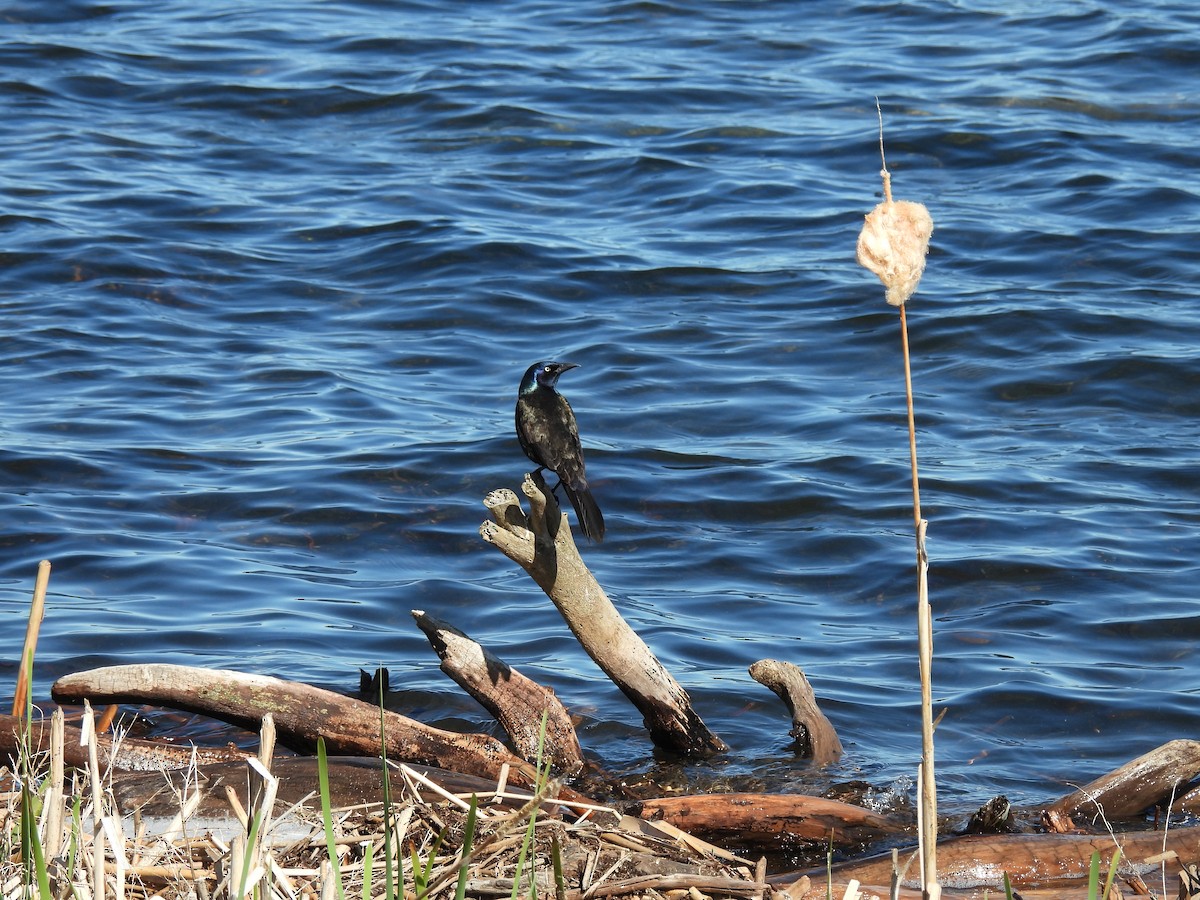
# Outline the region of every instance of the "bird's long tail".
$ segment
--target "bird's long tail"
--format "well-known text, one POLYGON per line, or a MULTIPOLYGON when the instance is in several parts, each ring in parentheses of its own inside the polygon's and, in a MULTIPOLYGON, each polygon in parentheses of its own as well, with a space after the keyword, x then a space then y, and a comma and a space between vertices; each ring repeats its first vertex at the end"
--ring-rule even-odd
POLYGON ((576 513, 577 518, 584 535, 596 542, 602 541, 605 533, 605 525, 602 513, 585 481, 574 485, 562 484, 576 513))

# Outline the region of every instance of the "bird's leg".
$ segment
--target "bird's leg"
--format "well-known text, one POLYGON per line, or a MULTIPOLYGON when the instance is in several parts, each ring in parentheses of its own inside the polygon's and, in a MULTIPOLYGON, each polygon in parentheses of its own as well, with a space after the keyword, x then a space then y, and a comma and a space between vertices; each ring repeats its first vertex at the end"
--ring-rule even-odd
MULTIPOLYGON (((555 486, 549 490, 555 495, 556 500, 558 499, 557 492, 563 483, 561 476, 558 476, 558 480, 555 486)), ((533 474, 540 474, 546 470, 547 466, 539 466, 533 474)))

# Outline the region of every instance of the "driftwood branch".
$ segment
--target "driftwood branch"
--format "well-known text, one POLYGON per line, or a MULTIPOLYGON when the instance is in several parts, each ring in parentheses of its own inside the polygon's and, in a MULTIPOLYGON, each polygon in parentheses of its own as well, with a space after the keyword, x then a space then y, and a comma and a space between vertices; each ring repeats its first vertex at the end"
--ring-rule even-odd
POLYGON ((810 756, 816 765, 825 766, 836 762, 841 758, 843 747, 834 728, 817 704, 814 692, 802 670, 793 664, 776 660, 768 659, 754 663, 749 670, 751 677, 777 694, 787 707, 792 717, 791 735, 795 738, 797 748, 805 755, 810 756))
MULTIPOLYGON (((1100 854, 1100 871, 1106 872, 1118 844, 1123 854, 1117 869, 1123 876, 1146 876, 1159 870, 1163 853, 1174 851, 1178 858, 1167 859, 1168 872, 1177 873, 1182 861, 1193 859, 1200 834, 1200 825, 1159 832, 1152 831, 1096 835, 1021 834, 1017 835, 971 835, 943 840, 938 845, 939 877, 946 885, 961 889, 988 889, 992 895, 1001 892, 1006 872, 1013 887, 1024 890, 1025 886, 1058 887, 1058 897, 1066 897, 1065 887, 1085 887, 1093 852, 1100 854)), ((802 873, 775 876, 770 880, 779 886, 797 882, 802 874, 808 876, 817 890, 810 894, 789 891, 793 897, 813 898, 826 896, 827 876, 837 885, 853 879, 865 886, 890 885, 892 870, 891 853, 835 865, 830 873, 824 866, 802 873)), ((913 888, 920 886, 914 864, 903 886, 913 888)), ((909 856, 916 848, 900 853, 901 869, 909 856)))
POLYGON ((583 648, 641 712, 654 744, 683 756, 703 756, 727 750, 725 743, 710 731, 693 709, 690 699, 632 628, 624 621, 580 557, 567 521, 539 473, 530 473, 521 488, 529 501, 529 515, 524 513, 514 492, 506 489, 491 492, 484 501, 494 519, 481 524, 480 535, 525 569, 552 601, 583 648))
POLYGON ((652 821, 664 820, 690 834, 719 843, 723 841, 745 848, 777 849, 782 841, 807 841, 836 846, 861 845, 906 831, 902 823, 860 807, 834 800, 802 795, 730 793, 673 797, 641 801, 633 809, 640 818, 652 821))
POLYGON ((1062 798, 1044 810, 1043 819, 1048 828, 1058 831, 1068 831, 1074 827, 1073 816, 1085 816, 1091 819, 1100 815, 1110 819, 1134 816, 1174 795, 1181 795, 1188 784, 1200 774, 1200 742, 1189 740, 1174 740, 1160 746, 1062 798))
MULTIPOLYGON (((51 693, 58 702, 148 703, 204 714, 255 731, 266 712, 273 713, 280 743, 298 752, 313 753, 319 737, 323 737, 330 754, 379 756, 381 744, 381 712, 378 707, 330 691, 265 676, 172 665, 155 664, 106 667, 66 676, 55 682, 51 693)), ((529 785, 537 781, 534 767, 509 752, 501 742, 488 736, 445 732, 385 709, 382 720, 388 759, 420 763, 492 779, 499 777, 502 766, 509 764, 514 781, 529 785)))
POLYGON ((569 775, 576 774, 584 765, 582 750, 569 714, 552 690, 533 681, 514 669, 456 628, 420 610, 411 613, 441 659, 441 669, 445 673, 494 715, 509 736, 518 753, 528 761, 535 761, 539 755, 550 762, 554 771, 569 775), (544 736, 542 729, 543 715, 545 719, 544 736))

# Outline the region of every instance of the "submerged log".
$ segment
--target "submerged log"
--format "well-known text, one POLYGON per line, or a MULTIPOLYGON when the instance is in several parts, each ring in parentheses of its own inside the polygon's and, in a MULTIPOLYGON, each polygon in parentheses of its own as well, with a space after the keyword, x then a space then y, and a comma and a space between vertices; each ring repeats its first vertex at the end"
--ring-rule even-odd
POLYGON ((255 731, 266 712, 273 713, 280 743, 296 752, 313 753, 320 736, 331 754, 369 757, 380 753, 382 727, 390 760, 414 762, 493 779, 498 778, 504 765, 511 767, 511 779, 525 785, 535 784, 537 775, 533 766, 511 753, 500 741, 485 735, 458 734, 437 729, 393 712, 327 690, 265 676, 174 665, 156 664, 105 667, 62 677, 53 685, 52 695, 58 702, 150 703, 207 715, 255 731))
POLYGON ((782 842, 808 841, 839 846, 862 845, 884 837, 903 833, 906 829, 902 823, 860 807, 834 800, 798 795, 729 793, 662 798, 638 802, 634 807, 635 815, 653 821, 662 819, 689 833, 714 842, 722 841, 757 850, 779 849, 782 842))
MULTIPOLYGON (((162 770, 185 769, 191 766, 221 763, 240 763, 253 754, 234 748, 197 747, 124 737, 117 740, 103 734, 96 734, 98 764, 103 768, 129 772, 158 772, 162 770)), ((24 718, 0 714, 0 760, 15 759, 24 747, 37 754, 49 747, 49 721, 31 720, 27 726, 24 718)), ((88 749, 81 744, 82 728, 66 724, 64 728, 64 762, 71 767, 84 768, 88 765, 88 749)))
POLYGON ((767 658, 754 663, 749 670, 750 676, 778 695, 788 708, 793 723, 790 731, 801 754, 811 757, 816 765, 824 766, 836 763, 841 757, 843 748, 835 729, 817 705, 815 694, 803 671, 797 665, 767 658))
POLYGON ((1049 829, 1057 831, 1069 831, 1075 826, 1071 818, 1076 815, 1111 819, 1135 816, 1158 804, 1167 805, 1172 797, 1184 794, 1186 786, 1200 774, 1200 741, 1174 740, 1162 745, 1082 787, 1047 807, 1042 818, 1049 829))
MULTIPOLYGON (((199 795, 191 815, 214 822, 232 816, 228 795, 233 792, 244 806, 248 806, 246 766, 243 761, 205 764, 190 770, 114 773, 108 783, 122 813, 129 814, 137 810, 142 816, 169 817, 178 813, 180 796, 193 792, 199 795)), ((380 758, 329 756, 324 766, 332 808, 341 809, 382 803, 382 762, 380 758)), ((279 779, 275 803, 279 812, 296 805, 317 805, 319 765, 317 757, 279 757, 272 762, 270 773, 279 779)), ((483 800, 493 797, 497 786, 495 781, 458 774, 428 766, 410 765, 411 769, 445 792, 464 797, 475 795, 483 800)), ((414 786, 416 798, 425 803, 441 803, 445 795, 418 781, 414 786)), ((390 774, 392 797, 413 796, 402 794, 402 773, 394 766, 390 774)), ((503 798, 500 804, 509 809, 519 808, 525 800, 503 798)))
POLYGON ((552 690, 527 678, 456 628, 420 610, 413 610, 412 615, 441 659, 441 669, 496 717, 509 736, 518 753, 532 763, 540 756, 550 762, 554 771, 567 775, 577 774, 584 766, 583 752, 569 714, 552 690))
POLYGON ((521 489, 529 500, 530 514, 525 515, 514 492, 504 489, 491 492, 483 501, 495 520, 482 523, 479 534, 525 570, 552 600, 581 646, 640 711, 655 745, 683 756, 700 757, 728 750, 727 745, 710 731, 693 709, 690 698, 632 628, 625 622, 580 557, 567 520, 538 471, 527 475, 521 489))

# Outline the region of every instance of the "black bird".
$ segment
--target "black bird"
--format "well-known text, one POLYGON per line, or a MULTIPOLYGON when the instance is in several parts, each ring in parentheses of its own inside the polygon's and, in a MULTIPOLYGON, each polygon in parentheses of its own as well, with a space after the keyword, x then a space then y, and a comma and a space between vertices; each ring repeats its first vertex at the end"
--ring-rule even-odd
POLYGON ((584 460, 575 417, 567 400, 556 389, 556 382, 562 373, 578 366, 573 363, 544 361, 533 364, 526 372, 520 384, 515 411, 516 430, 523 452, 541 469, 549 469, 557 475, 574 509, 583 532, 590 540, 602 541, 605 530, 603 516, 587 484, 584 460))

